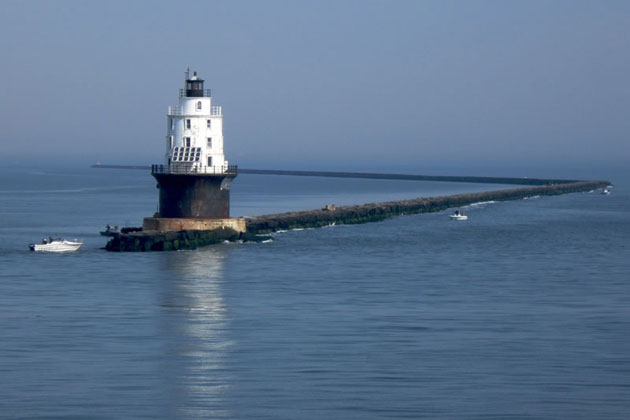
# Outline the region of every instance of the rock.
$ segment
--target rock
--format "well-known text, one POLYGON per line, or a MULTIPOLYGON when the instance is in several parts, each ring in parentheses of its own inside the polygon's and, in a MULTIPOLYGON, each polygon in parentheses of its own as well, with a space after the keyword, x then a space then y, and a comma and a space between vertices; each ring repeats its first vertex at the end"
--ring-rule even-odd
MULTIPOLYGON (((411 199, 392 202, 366 204, 359 206, 350 206, 334 207, 334 212, 327 206, 323 209, 258 216, 246 218, 246 225, 248 233, 267 233, 280 230, 326 226, 333 223, 338 224, 354 224, 381 221, 389 217, 405 214, 412 214, 441 211, 453 207, 459 207, 478 202, 515 200, 536 195, 554 195, 575 192, 586 191, 608 185, 609 181, 559 181, 547 180, 543 183, 539 180, 542 185, 514 189, 465 194, 458 194, 449 196, 411 199)), ((461 182, 470 182, 463 177, 461 182)))

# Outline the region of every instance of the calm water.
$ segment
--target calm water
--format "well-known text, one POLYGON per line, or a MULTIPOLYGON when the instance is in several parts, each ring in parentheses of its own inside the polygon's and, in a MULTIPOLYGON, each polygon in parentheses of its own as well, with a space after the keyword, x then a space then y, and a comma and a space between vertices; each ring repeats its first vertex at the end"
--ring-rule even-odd
MULTIPOLYGON (((7 418, 114 418, 361 419, 370 418, 625 419, 630 409, 630 215, 630 178, 616 180, 612 196, 590 193, 472 206, 468 222, 451 222, 446 212, 393 218, 385 222, 278 233, 270 244, 221 244, 190 252, 111 254, 100 249, 106 241, 96 233, 106 224, 135 225, 155 210, 157 191, 151 178, 140 171, 89 170, 0 172, 0 416, 7 418), (28 252, 27 244, 48 235, 83 238, 85 245, 77 254, 51 255, 28 252)), ((489 185, 330 179, 241 175, 233 187, 233 215, 246 215, 322 207, 325 203, 349 204, 497 188, 489 185)))

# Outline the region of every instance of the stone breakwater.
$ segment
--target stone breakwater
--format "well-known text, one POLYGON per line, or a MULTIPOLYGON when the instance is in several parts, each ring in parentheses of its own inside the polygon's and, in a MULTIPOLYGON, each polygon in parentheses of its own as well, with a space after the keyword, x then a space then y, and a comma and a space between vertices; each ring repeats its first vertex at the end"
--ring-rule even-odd
POLYGON ((332 209, 311 210, 259 216, 246 218, 246 224, 247 232, 253 234, 268 233, 280 230, 321 227, 336 224, 354 224, 381 221, 387 218, 395 216, 442 211, 454 207, 460 207, 478 202, 518 200, 528 197, 548 195, 557 195, 578 192, 582 192, 605 187, 611 183, 607 181, 575 181, 531 187, 434 197, 339 207, 332 209))
POLYGON ((479 202, 517 200, 533 196, 556 195, 588 191, 610 185, 610 181, 562 181, 562 183, 552 183, 531 187, 415 199, 339 207, 332 206, 319 210, 312 210, 266 215, 245 218, 246 232, 240 232, 229 227, 224 227, 211 230, 191 230, 169 231, 142 230, 138 228, 124 228, 122 233, 116 235, 105 245, 108 251, 122 252, 137 251, 161 251, 191 249, 226 241, 251 241, 260 242, 271 238, 259 235, 280 230, 321 227, 336 224, 354 224, 380 221, 395 216, 442 211, 454 207, 460 207, 479 202))
POLYGON ((216 229, 218 230, 200 231, 196 230, 180 231, 138 231, 125 234, 122 233, 115 236, 107 243, 105 249, 109 251, 117 251, 121 252, 132 251, 162 251, 186 249, 194 249, 198 247, 226 241, 238 240, 239 233, 231 229, 216 229))
POLYGON ((212 230, 192 230, 170 231, 147 231, 137 230, 127 233, 121 233, 114 236, 106 245, 105 249, 109 251, 118 252, 168 251, 173 250, 195 249, 200 247, 227 241, 234 242, 238 241, 251 242, 260 242, 271 238, 265 236, 255 235, 237 231, 229 228, 221 228, 212 230))

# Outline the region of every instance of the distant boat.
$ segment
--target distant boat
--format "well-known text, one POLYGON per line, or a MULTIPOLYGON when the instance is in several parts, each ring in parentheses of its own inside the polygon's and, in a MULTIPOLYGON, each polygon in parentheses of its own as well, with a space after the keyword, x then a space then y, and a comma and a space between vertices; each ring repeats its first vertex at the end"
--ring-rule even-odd
POLYGON ((454 220, 463 221, 468 220, 468 216, 458 210, 457 209, 454 213, 449 216, 452 219, 450 220, 454 220))
POLYGON ((611 193, 611 191, 607 188, 605 188, 602 190, 602 194, 606 195, 610 195, 611 193))
POLYGON ((58 238, 58 239, 49 240, 45 240, 40 244, 33 244, 29 245, 30 251, 47 252, 60 253, 77 251, 83 244, 83 242, 77 241, 67 241, 63 239, 58 238))

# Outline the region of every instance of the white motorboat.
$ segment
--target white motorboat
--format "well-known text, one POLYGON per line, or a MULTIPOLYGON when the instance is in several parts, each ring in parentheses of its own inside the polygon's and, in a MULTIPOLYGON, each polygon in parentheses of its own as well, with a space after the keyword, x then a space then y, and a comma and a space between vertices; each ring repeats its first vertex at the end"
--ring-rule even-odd
POLYGON ((602 194, 606 195, 610 195, 611 193, 611 191, 607 188, 605 188, 602 190, 602 194))
POLYGON ((51 240, 45 240, 38 244, 32 244, 28 246, 32 251, 61 253, 66 252, 73 252, 78 250, 82 246, 83 242, 77 241, 67 241, 63 239, 55 239, 51 240))
POLYGON ((457 209, 454 213, 449 216, 451 219, 452 220, 456 220, 461 221, 468 220, 468 216, 458 210, 457 209))

